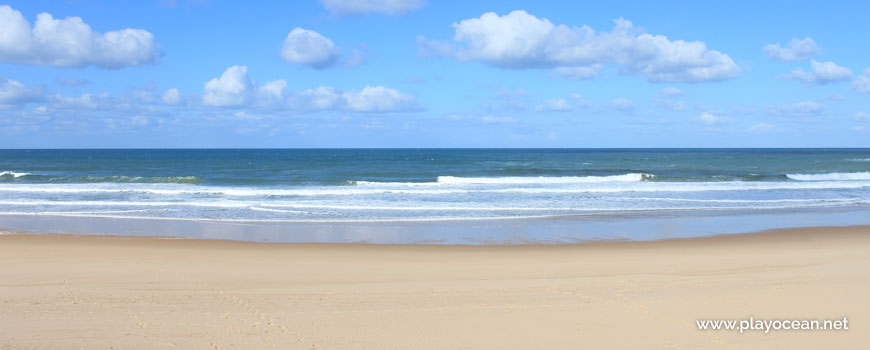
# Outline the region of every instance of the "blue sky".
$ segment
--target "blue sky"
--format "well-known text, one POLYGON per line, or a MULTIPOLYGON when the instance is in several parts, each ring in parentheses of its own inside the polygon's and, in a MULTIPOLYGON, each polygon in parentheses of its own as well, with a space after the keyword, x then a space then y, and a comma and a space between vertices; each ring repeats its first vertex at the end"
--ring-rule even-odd
POLYGON ((129 2, 77 0, 65 1, 11 1, 0 8, 0 148, 156 147, 870 147, 870 71, 870 22, 865 18, 870 6, 859 2, 605 2, 518 1, 328 0, 258 2, 169 0, 129 2))

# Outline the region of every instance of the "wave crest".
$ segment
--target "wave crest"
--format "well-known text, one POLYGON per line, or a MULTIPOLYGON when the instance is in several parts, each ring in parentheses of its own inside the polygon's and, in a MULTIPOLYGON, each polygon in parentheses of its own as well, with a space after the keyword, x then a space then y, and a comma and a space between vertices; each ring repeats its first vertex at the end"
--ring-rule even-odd
POLYGON ((365 181, 352 181, 351 184, 362 185, 392 185, 415 186, 452 185, 483 185, 487 184, 526 185, 569 184, 596 183, 615 182, 636 182, 645 181, 653 179, 655 175, 639 173, 628 173, 628 174, 605 176, 520 176, 494 177, 468 177, 446 176, 438 176, 436 182, 387 182, 365 181))
POLYGON ((870 180, 870 172, 853 172, 849 173, 836 173, 814 174, 786 174, 789 179, 801 181, 841 181, 864 180, 870 180))
POLYGON ((582 183, 621 182, 638 182, 650 179, 654 177, 654 175, 639 173, 631 173, 627 174, 606 176, 587 176, 579 177, 575 176, 553 177, 539 176, 541 177, 467 177, 439 176, 436 181, 440 184, 559 184, 582 183))
POLYGON ((7 171, 4 171, 0 173, 0 181, 25 181, 37 183, 167 183, 190 184, 198 184, 204 182, 204 179, 194 176, 176 176, 160 177, 126 176, 121 175, 113 176, 56 176, 7 171))
POLYGON ((10 171, 4 171, 0 172, 0 179, 4 179, 8 178, 12 179, 21 177, 26 176, 32 174, 26 173, 21 173, 10 171))

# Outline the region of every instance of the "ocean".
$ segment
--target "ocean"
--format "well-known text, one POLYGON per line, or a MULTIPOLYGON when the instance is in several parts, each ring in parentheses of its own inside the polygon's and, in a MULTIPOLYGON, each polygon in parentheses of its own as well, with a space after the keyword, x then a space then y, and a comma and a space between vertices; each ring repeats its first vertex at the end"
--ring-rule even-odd
POLYGON ((870 149, 195 149, 137 150, 0 150, 0 215, 35 215, 227 222, 367 222, 452 221, 589 216, 600 218, 636 215, 687 215, 698 212, 787 210, 839 207, 865 208, 870 204, 870 149))

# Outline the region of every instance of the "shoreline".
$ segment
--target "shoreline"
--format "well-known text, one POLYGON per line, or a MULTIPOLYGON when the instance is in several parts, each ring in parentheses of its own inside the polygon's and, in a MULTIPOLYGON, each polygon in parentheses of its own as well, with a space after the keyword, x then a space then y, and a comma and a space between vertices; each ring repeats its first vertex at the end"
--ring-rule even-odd
POLYGON ((606 240, 649 241, 673 238, 685 238, 747 233, 781 229, 817 227, 838 227, 870 225, 870 207, 836 207, 782 211, 751 211, 683 213, 672 215, 658 213, 647 215, 606 217, 600 216, 582 216, 524 219, 506 219, 459 221, 447 221, 292 223, 236 222, 80 217, 45 215, 0 215, 0 229, 23 232, 92 235, 147 236, 263 242, 322 243, 423 244, 513 245, 521 244, 564 244, 606 240))
POLYGON ((597 247, 614 245, 635 246, 643 246, 663 244, 677 244, 681 242, 695 242, 703 245, 705 241, 711 244, 720 243, 739 242, 743 240, 753 240, 757 237, 773 238, 777 237, 794 238, 794 236, 807 237, 817 236, 824 232, 835 231, 834 237, 841 236, 844 231, 865 231, 870 233, 870 225, 846 225, 844 226, 818 226, 787 228, 778 228, 751 232, 719 234, 715 235, 690 237, 675 237, 647 240, 609 239, 598 239, 568 242, 538 242, 475 244, 449 243, 388 243, 354 242, 285 242, 253 241, 229 239, 166 236, 156 235, 133 236, 113 234, 48 233, 33 232, 16 230, 10 230, 0 227, 0 240, 21 238, 23 240, 40 237, 52 240, 118 240, 144 242, 210 242, 219 245, 286 246, 307 247, 328 246, 345 247, 393 247, 397 249, 411 247, 443 247, 447 248, 466 247, 478 247, 486 249, 503 247, 524 248, 544 247, 563 248, 597 247))

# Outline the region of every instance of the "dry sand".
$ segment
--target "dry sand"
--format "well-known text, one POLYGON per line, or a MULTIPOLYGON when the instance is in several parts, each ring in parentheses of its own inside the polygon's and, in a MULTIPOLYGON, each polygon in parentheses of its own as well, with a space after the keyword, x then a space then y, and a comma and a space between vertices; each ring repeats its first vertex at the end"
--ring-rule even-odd
POLYGON ((0 236, 0 349, 312 349, 816 349, 866 349, 870 344, 870 227, 783 230, 756 234, 646 242, 600 243, 548 246, 389 246, 334 244, 274 244, 166 239, 12 234, 0 236), (751 316, 768 319, 849 319, 849 331, 776 331, 770 332, 698 331, 695 320, 705 318, 745 318, 751 316))

